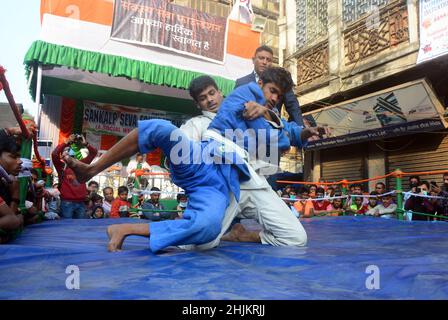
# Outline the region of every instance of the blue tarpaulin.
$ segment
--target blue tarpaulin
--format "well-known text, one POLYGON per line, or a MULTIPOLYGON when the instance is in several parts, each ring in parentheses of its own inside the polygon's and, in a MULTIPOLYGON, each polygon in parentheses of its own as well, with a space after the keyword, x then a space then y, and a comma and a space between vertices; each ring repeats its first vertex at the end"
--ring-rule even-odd
MULTIPOLYGON (((0 299, 240 299, 448 299, 448 222, 408 222, 365 217, 324 217, 301 221, 308 233, 309 244, 304 248, 286 247, 275 247, 258 244, 224 242, 217 248, 207 251, 183 251, 174 247, 160 254, 154 254, 149 251, 148 239, 133 236, 126 240, 122 252, 110 253, 106 250, 107 239, 106 226, 115 223, 141 222, 130 219, 80 220, 50 221, 30 226, 12 243, 0 246, 0 299), (79 290, 70 290, 66 288, 67 268, 70 264, 79 268, 79 290), (379 289, 370 289, 374 283, 379 289)), ((257 229, 254 223, 243 220, 248 228, 257 229)))

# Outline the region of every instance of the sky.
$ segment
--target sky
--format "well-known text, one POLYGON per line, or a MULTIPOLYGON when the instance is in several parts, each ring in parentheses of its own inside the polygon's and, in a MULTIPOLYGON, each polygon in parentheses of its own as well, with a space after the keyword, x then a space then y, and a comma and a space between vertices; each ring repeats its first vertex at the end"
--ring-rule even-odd
MULTIPOLYGON (((26 53, 33 41, 38 40, 40 29, 40 0, 20 0, 8 1, 2 0, 0 7, 0 64, 7 70, 6 75, 12 93, 15 99, 16 103, 23 103, 25 109, 35 116, 37 112, 37 108, 28 91, 23 62, 26 53)), ((7 102, 4 91, 0 91, 0 102, 7 102)))

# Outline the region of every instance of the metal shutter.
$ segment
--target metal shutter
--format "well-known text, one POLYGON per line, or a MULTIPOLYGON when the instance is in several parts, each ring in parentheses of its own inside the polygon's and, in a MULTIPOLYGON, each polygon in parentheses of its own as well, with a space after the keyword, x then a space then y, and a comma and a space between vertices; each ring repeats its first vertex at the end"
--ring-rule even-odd
MULTIPOLYGON (((433 133, 428 133, 423 135, 417 135, 400 138, 386 144, 387 163, 386 166, 387 172, 391 172, 398 168, 405 172, 431 171, 438 170, 448 170, 448 135, 433 133)), ((442 183, 442 174, 436 175, 421 175, 420 178, 423 181, 436 181, 440 187, 442 183)), ((390 189, 395 189, 396 183, 396 178, 389 178, 387 182, 390 189)), ((403 179, 403 189, 409 191, 408 176, 403 179)))
POLYGON ((355 144, 357 145, 342 146, 342 147, 326 149, 322 150, 320 155, 321 159, 321 178, 327 181, 339 181, 343 179, 350 181, 359 180, 367 178, 366 167, 366 156, 367 144, 355 144))

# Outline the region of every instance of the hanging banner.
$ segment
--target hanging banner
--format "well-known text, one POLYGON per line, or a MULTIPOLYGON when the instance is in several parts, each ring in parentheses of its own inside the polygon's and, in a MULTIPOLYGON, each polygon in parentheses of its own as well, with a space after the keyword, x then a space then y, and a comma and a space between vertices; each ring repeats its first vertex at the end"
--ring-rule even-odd
POLYGON ((420 9, 419 13, 420 19, 419 18, 420 40, 420 48, 417 60, 417 63, 419 63, 435 58, 448 53, 448 0, 421 0, 419 3, 420 9))
POLYGON ((325 136, 321 139, 310 139, 305 149, 315 149, 332 147, 351 144, 397 136, 407 135, 419 132, 426 132, 445 129, 448 125, 444 117, 445 110, 424 79, 415 81, 332 106, 304 114, 304 122, 306 127, 313 126, 327 126, 330 130, 332 136, 325 136))
POLYGON ((83 126, 83 131, 91 131, 97 134, 106 134, 118 136, 124 136, 137 127, 138 121, 152 119, 163 119, 171 121, 174 125, 179 126, 185 121, 191 117, 183 114, 171 112, 166 112, 158 110, 129 107, 92 102, 84 101, 83 126))
POLYGON ((173 4, 163 0, 116 0, 114 6, 114 16, 111 33, 111 38, 115 40, 146 45, 159 47, 211 61, 223 63, 225 59, 226 37, 227 19, 222 17, 214 16, 186 7, 173 4))

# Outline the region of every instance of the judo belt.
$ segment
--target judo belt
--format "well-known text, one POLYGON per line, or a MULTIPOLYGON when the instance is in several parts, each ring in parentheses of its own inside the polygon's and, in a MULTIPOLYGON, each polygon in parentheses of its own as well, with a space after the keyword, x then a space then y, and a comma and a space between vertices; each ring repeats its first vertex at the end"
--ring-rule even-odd
POLYGON ((224 152, 234 152, 240 157, 244 160, 244 163, 247 167, 249 171, 251 178, 257 184, 262 184, 263 182, 255 171, 249 163, 249 154, 246 150, 242 148, 232 141, 224 137, 215 131, 213 130, 206 130, 203 136, 205 138, 214 140, 220 143, 224 148, 224 152))

